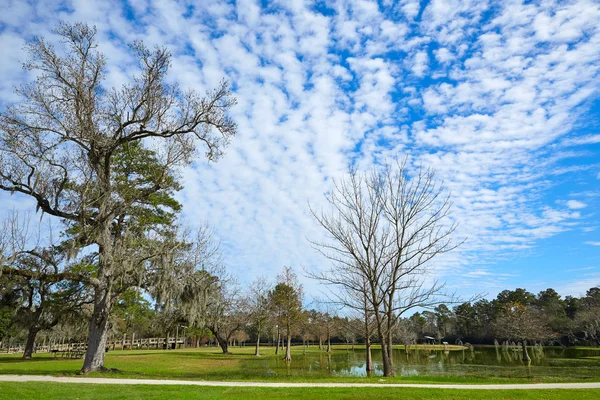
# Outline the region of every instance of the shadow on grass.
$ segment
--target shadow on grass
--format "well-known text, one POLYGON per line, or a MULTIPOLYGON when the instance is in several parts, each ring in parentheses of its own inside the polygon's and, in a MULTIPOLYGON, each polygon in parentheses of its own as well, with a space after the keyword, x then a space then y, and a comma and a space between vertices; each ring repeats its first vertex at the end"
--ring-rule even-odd
POLYGON ((108 360, 117 360, 121 359, 124 360, 134 358, 163 358, 171 360, 181 359, 182 360, 188 360, 193 359, 198 360, 223 361, 244 360, 251 359, 255 356, 247 354, 238 354, 206 353, 140 353, 118 354, 109 354, 107 357, 108 360))
MULTIPOLYGON (((58 357, 55 359, 52 357, 37 357, 34 355, 31 359, 27 359, 11 357, 0 357, 0 364, 17 363, 32 363, 46 361, 68 361, 71 359, 62 358, 58 357)), ((73 359, 73 361, 81 361, 77 359, 73 359)))

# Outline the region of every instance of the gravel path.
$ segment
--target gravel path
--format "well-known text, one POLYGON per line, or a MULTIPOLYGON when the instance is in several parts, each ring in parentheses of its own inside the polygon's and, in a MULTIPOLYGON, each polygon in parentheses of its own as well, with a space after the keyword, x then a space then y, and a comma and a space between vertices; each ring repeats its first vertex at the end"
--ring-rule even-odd
POLYGON ((518 390, 531 389, 600 389, 600 382, 576 383, 550 383, 528 384, 399 384, 355 383, 321 383, 299 382, 242 382, 208 381, 163 380, 141 379, 124 379, 77 377, 62 377, 27 375, 0 375, 0 382, 45 382, 68 383, 134 385, 175 385, 198 386, 239 387, 271 387, 275 388, 290 387, 337 387, 341 388, 354 387, 383 387, 406 388, 470 389, 487 390, 514 389, 518 390))

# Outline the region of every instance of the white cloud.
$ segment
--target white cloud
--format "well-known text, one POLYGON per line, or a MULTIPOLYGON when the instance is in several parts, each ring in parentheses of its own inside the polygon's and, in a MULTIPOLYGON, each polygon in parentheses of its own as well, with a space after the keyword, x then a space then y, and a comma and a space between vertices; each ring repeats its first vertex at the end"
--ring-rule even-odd
POLYGON ((446 63, 454 59, 455 58, 450 51, 446 48, 441 48, 434 51, 435 57, 438 62, 442 63, 446 63))
POLYGON ((571 209, 582 209, 588 206, 587 205, 587 204, 580 201, 574 200, 570 200, 566 202, 567 207, 571 209))
POLYGON ((569 295, 579 297, 584 296, 587 291, 591 288, 600 285, 600 273, 596 272, 589 273, 583 274, 583 278, 571 280, 554 287, 557 291, 557 292, 564 296, 569 295))
POLYGON ((592 246, 600 246, 600 241, 590 241, 588 242, 585 243, 592 246))
POLYGON ((420 51, 415 54, 412 68, 412 72, 418 77, 422 77, 428 69, 428 63, 429 59, 428 55, 426 51, 420 51))
POLYGON ((565 140, 565 144, 568 145, 580 145, 593 144, 600 143, 600 134, 595 134, 593 135, 584 136, 582 137, 572 138, 565 140))
POLYGON ((418 14, 420 9, 420 5, 419 1, 415 0, 403 0, 399 2, 399 4, 401 9, 408 19, 413 20, 418 14))

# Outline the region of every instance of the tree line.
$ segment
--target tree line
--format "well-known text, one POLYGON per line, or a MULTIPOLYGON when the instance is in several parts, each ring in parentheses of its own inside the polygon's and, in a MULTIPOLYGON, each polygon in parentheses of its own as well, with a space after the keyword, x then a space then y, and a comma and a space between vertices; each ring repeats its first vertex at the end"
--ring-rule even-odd
MULTIPOLYGON (((285 351, 284 359, 290 360, 292 343, 305 349, 309 344, 327 352, 332 352, 331 344, 343 344, 354 349, 355 344, 365 345, 380 342, 376 336, 365 337, 364 320, 349 310, 336 308, 331 302, 313 302, 304 307, 302 288, 292 268, 284 267, 274 284, 263 278, 257 279, 243 292, 234 280, 226 282, 214 296, 216 300, 207 307, 201 323, 192 324, 185 306, 171 306, 168 312, 154 304, 136 288, 130 288, 120 296, 111 311, 108 336, 114 339, 124 337, 173 337, 177 330, 179 338, 185 338, 188 346, 198 346, 211 342, 219 345, 223 353, 229 353, 230 345, 254 345, 256 357, 261 355, 260 344, 273 346, 275 354, 285 351)), ((398 318, 392 330, 392 344, 408 346, 420 343, 434 343, 470 344, 519 343, 523 348, 525 361, 528 357, 526 348, 527 342, 551 345, 600 345, 600 288, 593 287, 580 297, 567 296, 563 298, 555 290, 550 288, 535 294, 520 288, 502 291, 492 300, 481 299, 473 303, 467 302, 449 307, 442 303, 429 310, 418 311, 408 317, 398 318)), ((85 306, 85 291, 73 297, 73 292, 60 285, 55 292, 31 286, 36 282, 12 281, 12 285, 4 286, 0 306, 0 339, 25 342, 24 358, 31 357, 36 336, 39 332, 46 338, 65 338, 83 340, 86 336, 92 309, 85 306), (40 302, 34 307, 31 302, 34 296, 39 296, 40 302), (31 290, 36 290, 36 295, 31 297, 31 290)))

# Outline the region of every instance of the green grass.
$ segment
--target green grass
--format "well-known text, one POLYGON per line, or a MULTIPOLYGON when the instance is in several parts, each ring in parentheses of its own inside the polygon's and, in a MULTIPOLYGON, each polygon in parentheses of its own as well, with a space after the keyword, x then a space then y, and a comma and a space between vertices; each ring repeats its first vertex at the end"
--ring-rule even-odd
MULTIPOLYGON (((438 360, 426 361, 418 375, 411 375, 410 364, 406 375, 392 378, 349 376, 342 376, 337 373, 347 366, 351 357, 361 360, 362 354, 347 353, 344 346, 335 346, 332 358, 315 347, 309 348, 305 357, 301 348, 294 348, 292 353, 293 361, 288 364, 281 360, 281 355, 275 356, 273 348, 264 347, 261 351, 262 357, 253 357, 253 347, 231 348, 232 354, 224 355, 216 348, 182 349, 171 351, 154 350, 112 351, 107 354, 105 365, 110 368, 116 368, 118 372, 90 374, 111 378, 135 378, 228 381, 305 382, 309 381, 322 382, 426 383, 521 383, 544 382, 579 382, 600 381, 600 360, 590 358, 582 359, 560 358, 548 360, 546 364, 529 368, 519 363, 515 366, 467 364, 461 365, 447 362, 442 372, 437 370, 438 360)), ((0 374, 72 376, 77 375, 82 365, 82 360, 54 359, 50 354, 35 354, 33 360, 23 360, 16 355, 0 355, 0 374)))
POLYGON ((330 400, 343 399, 355 399, 359 400, 372 399, 384 400, 391 399, 415 400, 420 399, 453 400, 495 400, 514 399, 565 400, 569 399, 586 400, 595 400, 600 398, 600 390, 563 389, 559 390, 472 390, 438 389, 387 388, 252 388, 169 386, 143 385, 107 385, 52 383, 0 383, 0 400, 27 399, 53 400, 120 399, 126 400, 189 399, 326 399, 330 400))

